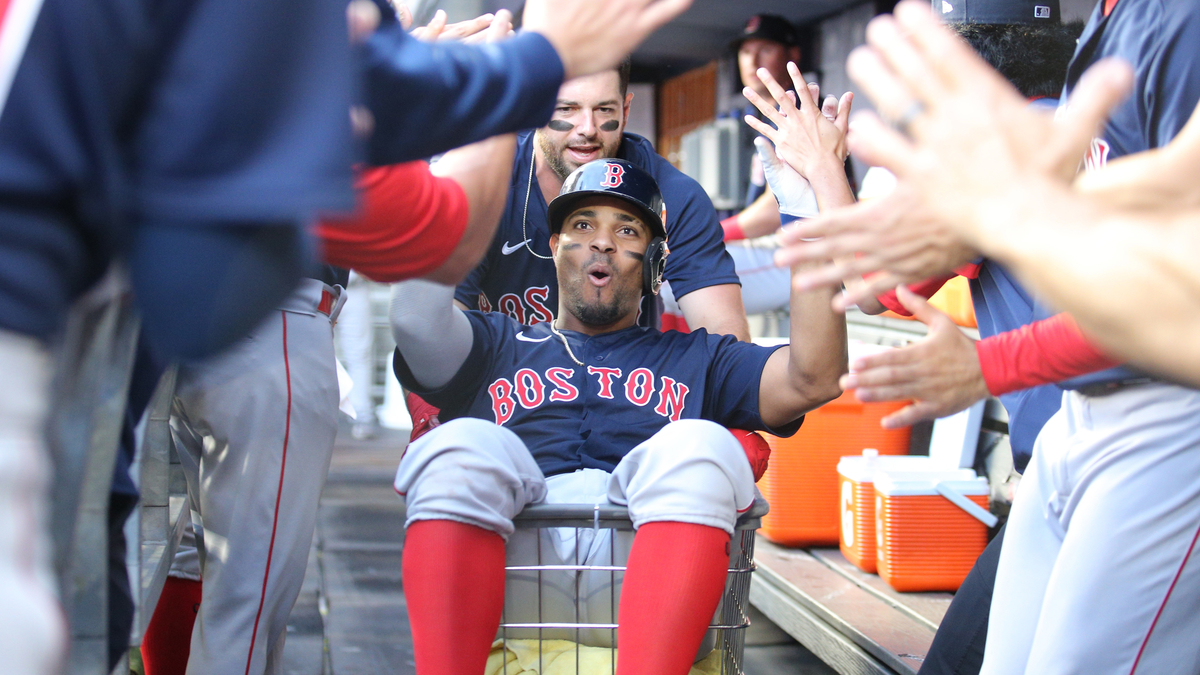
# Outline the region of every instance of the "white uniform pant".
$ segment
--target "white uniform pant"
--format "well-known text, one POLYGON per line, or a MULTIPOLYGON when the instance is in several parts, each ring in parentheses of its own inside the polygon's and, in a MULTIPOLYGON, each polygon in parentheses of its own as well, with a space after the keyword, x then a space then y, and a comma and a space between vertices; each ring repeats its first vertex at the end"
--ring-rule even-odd
MULTIPOLYGON (((649 522, 684 522, 718 528, 733 534, 738 514, 751 507, 754 499, 754 480, 742 447, 724 427, 704 420, 686 420, 670 423, 623 458, 611 475, 596 468, 545 478, 522 441, 511 431, 487 421, 463 418, 438 427, 409 447, 398 469, 396 488, 407 500, 407 526, 419 520, 440 519, 462 522, 494 531, 508 540, 508 565, 624 565, 632 542, 632 533, 570 528, 514 531, 512 518, 528 504, 551 503, 617 504, 627 506, 635 529, 649 522)), ((578 623, 613 623, 621 576, 604 571, 568 572, 542 572, 540 588, 537 572, 510 573, 506 588, 505 621, 509 623, 557 622, 578 623)), ((613 637, 609 630, 543 632, 545 638, 577 639, 594 646, 609 646, 613 637)), ((509 638, 537 637, 537 631, 508 630, 509 638)))
POLYGON ((0 329, 0 371, 4 374, 5 386, 0 389, 0 609, 0 658, 4 672, 16 675, 41 675, 57 672, 60 658, 65 654, 65 624, 56 598, 47 531, 47 512, 48 454, 44 438, 50 395, 51 359, 45 348, 35 339, 0 329))
POLYGON ((1095 673, 1194 674, 1200 671, 1200 493, 1200 392, 1164 384, 1149 384, 1098 397, 1065 392, 1062 407, 1044 426, 1014 502, 999 563, 989 622, 984 675, 1095 673))
POLYGON ((299 594, 306 570, 320 495, 327 474, 336 432, 339 397, 329 317, 314 310, 323 284, 309 281, 284 306, 291 309, 274 311, 253 333, 227 352, 198 366, 182 368, 170 425, 188 481, 192 521, 203 538, 205 558, 199 562, 194 548, 180 546, 171 575, 203 580, 203 596, 193 633, 187 673, 193 675, 281 673, 287 619, 299 594))
POLYGON ((336 327, 336 335, 347 372, 354 383, 350 393, 350 402, 356 414, 356 423, 367 425, 376 424, 376 414, 373 394, 374 376, 374 324, 371 310, 370 283, 355 272, 351 272, 346 302, 339 315, 336 327))

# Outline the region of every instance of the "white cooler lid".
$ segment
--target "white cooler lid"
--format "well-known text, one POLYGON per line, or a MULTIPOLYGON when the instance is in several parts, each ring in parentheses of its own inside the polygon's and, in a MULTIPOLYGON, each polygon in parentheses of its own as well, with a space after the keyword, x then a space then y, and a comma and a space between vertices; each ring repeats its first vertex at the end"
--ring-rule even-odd
POLYGON ((853 481, 860 482, 873 482, 875 474, 882 470, 898 472, 922 471, 927 472, 940 469, 928 456, 918 455, 885 455, 872 458, 855 455, 841 457, 837 466, 838 473, 853 481))
POLYGON ((925 495, 939 494, 937 487, 941 482, 954 491, 966 495, 990 495, 989 484, 985 478, 976 476, 973 470, 967 469, 911 472, 899 471, 890 471, 885 469, 877 472, 874 482, 875 489, 882 494, 890 496, 925 495))

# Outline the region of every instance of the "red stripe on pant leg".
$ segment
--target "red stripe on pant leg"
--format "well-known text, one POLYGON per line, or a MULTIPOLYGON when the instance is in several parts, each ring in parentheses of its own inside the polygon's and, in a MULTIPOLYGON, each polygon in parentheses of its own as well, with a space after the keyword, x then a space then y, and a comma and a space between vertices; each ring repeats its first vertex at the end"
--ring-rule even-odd
POLYGON ((285 426, 281 464, 273 522, 260 598, 260 602, 256 616, 249 649, 245 673, 249 675, 253 652, 259 623, 265 601, 265 596, 271 565, 284 478, 290 430, 290 419, 292 396, 290 381, 290 366, 288 358, 287 331, 286 313, 281 310, 282 324, 283 352, 287 395, 285 426))
POLYGON ((1181 575, 1188 562, 1197 542, 1200 537, 1200 528, 1198 528, 1178 570, 1150 627, 1143 642, 1130 672, 1132 675, 1136 672, 1138 665, 1150 638, 1181 575))

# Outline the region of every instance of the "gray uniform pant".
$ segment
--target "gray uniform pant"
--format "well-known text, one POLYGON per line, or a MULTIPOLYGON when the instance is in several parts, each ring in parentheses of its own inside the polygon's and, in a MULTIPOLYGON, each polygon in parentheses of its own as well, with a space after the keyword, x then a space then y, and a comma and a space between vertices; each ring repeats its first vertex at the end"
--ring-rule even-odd
MULTIPOLYGON (((541 530, 515 530, 512 518, 529 503, 617 504, 627 506, 635 529, 648 522, 683 522, 718 528, 732 534, 739 513, 749 509, 755 499, 753 475, 740 443, 722 426, 701 419, 672 422, 628 453, 611 474, 593 468, 545 478, 520 437, 504 427, 479 419, 458 419, 438 427, 410 446, 399 466, 395 487, 407 500, 407 525, 426 519, 455 520, 495 531, 506 539, 508 565, 624 565, 633 535, 606 529, 549 528, 541 530)), ((605 571, 512 572, 506 583, 505 620, 511 623, 555 622, 613 623, 621 577, 605 571)), ((594 646, 610 646, 613 635, 607 630, 583 630, 578 640, 594 646)), ((544 638, 578 639, 572 629, 543 631, 544 638)), ((538 631, 513 629, 506 634, 509 638, 537 637, 538 631)))
POLYGON ((982 671, 985 675, 1127 673, 1191 675, 1200 671, 1200 411, 1200 391, 1154 382, 1104 396, 1088 396, 1075 392, 1064 392, 1062 408, 1043 426, 1011 511, 997 570, 982 671))
POLYGON ((204 580, 202 600, 192 637, 188 675, 211 675, 279 673, 287 620, 300 591, 306 569, 321 491, 327 474, 337 427, 338 393, 330 317, 317 311, 322 291, 330 288, 314 280, 306 280, 291 298, 235 347, 200 365, 181 369, 171 426, 187 478, 195 535, 203 537, 204 560, 198 559, 195 548, 180 546, 171 574, 204 580))

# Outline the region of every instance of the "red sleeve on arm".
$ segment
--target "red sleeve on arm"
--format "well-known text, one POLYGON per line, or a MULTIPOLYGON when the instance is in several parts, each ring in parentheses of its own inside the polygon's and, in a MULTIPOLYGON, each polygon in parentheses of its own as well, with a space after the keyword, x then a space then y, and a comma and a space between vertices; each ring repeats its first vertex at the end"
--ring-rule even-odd
POLYGON ((468 199, 460 185, 452 179, 433 176, 426 161, 417 161, 394 165, 370 168, 359 171, 356 183, 360 198, 359 211, 346 218, 327 218, 318 224, 317 233, 323 246, 325 261, 336 266, 352 268, 378 282, 392 282, 424 276, 441 266, 456 248, 464 233, 468 218, 468 199))
POLYGON ((1064 312, 1052 317, 979 341, 976 345, 984 378, 990 393, 999 395, 1046 384, 1054 383, 1113 367, 1121 364, 1102 353, 1085 338, 1072 317, 1064 312))
MULTIPOLYGON (((934 295, 945 283, 958 275, 952 274, 938 276, 916 283, 908 285, 909 290, 927 299, 934 295)), ((899 302, 894 288, 877 296, 877 300, 888 309, 902 316, 911 316, 910 312, 899 302)))

